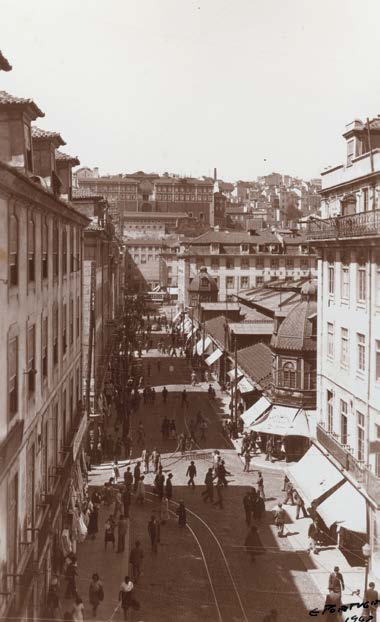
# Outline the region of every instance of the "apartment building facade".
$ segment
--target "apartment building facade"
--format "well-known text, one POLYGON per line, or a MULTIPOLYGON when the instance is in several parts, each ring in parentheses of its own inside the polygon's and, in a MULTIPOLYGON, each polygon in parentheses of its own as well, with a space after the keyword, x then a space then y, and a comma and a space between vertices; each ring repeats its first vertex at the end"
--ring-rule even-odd
POLYGON ((57 567, 57 547, 61 532, 67 518, 67 499, 72 474, 80 455, 80 444, 85 424, 82 408, 82 272, 83 230, 89 221, 59 196, 61 184, 58 176, 55 155, 59 134, 46 132, 42 143, 32 139, 31 122, 44 115, 32 100, 19 98, 0 91, 0 243, 3 260, 0 266, 0 301, 2 320, 0 336, 1 369, 0 394, 0 615, 5 619, 35 619, 39 617, 53 569, 57 567))
MULTIPOLYGON (((318 299, 318 414, 317 439, 320 445, 327 450, 346 479, 352 483, 366 503, 366 516, 362 517, 363 526, 361 535, 371 546, 370 567, 373 574, 380 576, 380 323, 380 213, 378 200, 380 189, 380 121, 377 117, 367 124, 357 120, 347 126, 344 134, 347 150, 346 163, 322 172, 322 220, 316 219, 309 224, 308 239, 318 253, 319 294, 318 299)), ((346 507, 347 513, 353 512, 353 507, 346 507)))

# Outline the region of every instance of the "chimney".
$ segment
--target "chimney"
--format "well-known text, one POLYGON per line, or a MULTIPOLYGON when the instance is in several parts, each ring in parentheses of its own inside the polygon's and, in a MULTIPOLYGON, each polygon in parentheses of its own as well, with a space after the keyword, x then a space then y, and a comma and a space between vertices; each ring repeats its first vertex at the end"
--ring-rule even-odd
POLYGON ((218 181, 217 180, 217 170, 218 169, 214 168, 214 182, 218 181))
POLYGON ((61 189, 61 198, 68 201, 71 201, 72 197, 73 180, 72 167, 77 166, 81 163, 78 158, 66 154, 56 149, 55 158, 57 174, 62 184, 61 189))
POLYGON ((55 195, 59 195, 61 190, 62 183, 57 174, 56 157, 55 153, 57 148, 66 144, 58 132, 53 132, 41 129, 36 127, 32 127, 33 158, 34 168, 34 175, 43 179, 47 187, 51 189, 55 195))
POLYGON ((31 133, 31 122, 36 120, 39 117, 44 117, 44 113, 40 110, 33 100, 15 97, 4 91, 0 91, 0 160, 26 174, 33 174, 33 151, 31 133))

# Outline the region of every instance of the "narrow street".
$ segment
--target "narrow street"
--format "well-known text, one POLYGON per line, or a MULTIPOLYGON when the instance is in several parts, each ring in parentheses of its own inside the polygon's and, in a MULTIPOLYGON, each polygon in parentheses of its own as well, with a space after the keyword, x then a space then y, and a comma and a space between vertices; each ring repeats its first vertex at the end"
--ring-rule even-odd
MULTIPOLYGON (((135 443, 138 425, 142 423, 146 436, 146 447, 150 452, 155 448, 160 452, 164 474, 173 473, 173 496, 170 519, 161 529, 161 539, 157 556, 151 554, 147 526, 152 511, 159 513, 159 501, 152 491, 154 476, 152 472, 145 476, 147 494, 143 507, 132 502, 129 535, 129 547, 139 538, 144 551, 144 573, 134 591, 141 605, 140 611, 129 611, 129 619, 134 621, 155 622, 170 620, 230 622, 260 621, 273 608, 277 608, 280 622, 309 619, 308 610, 322 605, 322 598, 297 552, 297 531, 288 525, 288 537, 278 540, 270 511, 283 497, 281 472, 269 468, 264 471, 266 502, 266 513, 258 530, 265 550, 252 564, 243 546, 247 531, 242 500, 244 492, 257 481, 257 471, 243 472, 243 465, 236 451, 222 433, 219 399, 209 400, 206 382, 191 387, 189 370, 185 359, 162 356, 154 350, 143 356, 145 376, 150 368, 149 383, 156 388, 155 404, 141 404, 131 421, 132 437, 135 443), (212 463, 212 453, 216 448, 220 451, 230 474, 227 488, 223 489, 224 510, 203 501, 200 494, 204 489, 205 474, 212 463), (177 433, 189 432, 189 423, 200 411, 208 423, 207 440, 200 440, 200 431, 196 435, 197 445, 192 452, 180 455, 176 440, 163 440, 160 427, 164 416, 175 420, 177 433), (187 511, 187 530, 177 526, 176 507, 179 500, 184 500, 187 511), (195 461, 197 472, 195 489, 188 487, 186 473, 191 458, 195 461), (185 387, 188 394, 188 406, 181 406, 181 393, 185 387), (163 401, 161 392, 164 385, 169 391, 167 402, 163 401)), ((109 511, 102 507, 99 534, 95 541, 88 540, 79 547, 78 566, 89 571, 82 575, 83 595, 92 572, 99 572, 104 583, 106 596, 99 609, 98 619, 122 619, 122 611, 116 611, 118 588, 128 569, 128 553, 103 552, 103 523, 109 511)), ((112 475, 110 463, 91 470, 89 485, 102 485, 112 475)), ((141 448, 133 445, 131 471, 141 455, 141 448)), ((121 460, 121 478, 126 467, 126 461, 121 460)))

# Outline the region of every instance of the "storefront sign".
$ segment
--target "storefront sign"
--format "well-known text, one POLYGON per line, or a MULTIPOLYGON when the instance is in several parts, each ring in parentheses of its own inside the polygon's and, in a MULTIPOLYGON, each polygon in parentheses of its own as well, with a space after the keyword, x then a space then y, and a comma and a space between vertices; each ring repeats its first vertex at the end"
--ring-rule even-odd
POLYGON ((82 419, 78 429, 74 437, 73 442, 73 460, 75 461, 77 457, 82 441, 86 432, 87 428, 88 421, 87 416, 84 415, 82 419))

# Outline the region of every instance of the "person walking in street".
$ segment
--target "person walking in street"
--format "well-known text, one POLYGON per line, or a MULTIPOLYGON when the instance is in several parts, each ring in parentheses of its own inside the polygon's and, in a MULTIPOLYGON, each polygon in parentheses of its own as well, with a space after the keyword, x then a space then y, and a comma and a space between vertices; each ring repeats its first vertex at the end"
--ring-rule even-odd
POLYGON ((318 553, 317 546, 319 531, 317 524, 315 520, 313 520, 308 529, 308 535, 309 541, 308 552, 310 553, 312 552, 317 555, 318 553))
POLYGON ((169 473, 165 484, 165 495, 169 501, 172 499, 173 493, 173 487, 172 482, 173 474, 171 473, 169 473))
POLYGON ((117 530, 118 540, 117 549, 117 553, 121 553, 124 552, 125 548, 125 538, 127 530, 128 524, 126 519, 123 514, 121 514, 117 525, 117 530))
POLYGON ((377 617, 377 613, 379 598, 379 594, 375 587, 375 583, 371 581, 364 595, 364 602, 368 601, 370 603, 368 610, 363 608, 362 617, 367 616, 368 621, 372 615, 372 622, 376 622, 377 617))
POLYGON ((213 470, 212 468, 209 468, 206 474, 204 482, 206 487, 206 488, 201 494, 202 498, 205 503, 209 498, 212 503, 213 503, 214 499, 213 470))
POLYGON ((167 403, 168 391, 165 385, 162 390, 162 393, 163 403, 167 403))
POLYGON ((168 521, 170 516, 169 513, 169 503, 167 498, 164 494, 163 496, 160 503, 160 520, 163 525, 168 521))
POLYGON ((117 488, 115 492, 114 510, 113 515, 116 520, 117 515, 121 513, 122 513, 122 496, 120 490, 117 488))
POLYGON ((188 406, 188 402, 186 389, 183 389, 181 396, 181 406, 188 406))
POLYGON ((248 490, 243 497, 243 505, 245 513, 245 518, 247 526, 250 526, 251 522, 253 506, 251 493, 248 490))
POLYGON ((253 513, 253 517, 257 522, 261 522, 262 518, 265 513, 265 503, 264 498, 256 494, 254 498, 252 499, 253 513))
POLYGON ((157 448, 153 448, 153 450, 151 456, 152 466, 155 473, 156 471, 156 461, 158 453, 156 449, 157 448))
POLYGON ((288 504, 290 500, 291 503, 289 504, 293 505, 295 504, 293 495, 294 493, 294 489, 292 484, 289 480, 286 484, 285 488, 285 492, 286 494, 285 499, 283 502, 284 505, 288 504))
POLYGON ((156 454, 154 460, 154 472, 156 473, 158 472, 160 467, 161 467, 161 456, 159 452, 156 452, 156 454))
POLYGON ((243 471, 245 472, 249 472, 250 468, 251 457, 249 449, 248 448, 245 452, 244 457, 244 467, 243 471))
POLYGON ((217 468, 217 472, 218 482, 222 485, 226 487, 227 487, 228 483, 226 477, 226 475, 231 475, 231 473, 226 470, 224 460, 220 460, 220 461, 217 468))
POLYGON ((300 512, 302 511, 304 519, 308 517, 307 511, 306 513, 305 505, 303 500, 297 491, 294 490, 294 499, 296 506, 296 519, 298 520, 300 517, 300 512))
POLYGON ((119 596, 120 605, 123 610, 124 614, 124 620, 127 620, 128 613, 128 609, 131 607, 139 609, 139 604, 135 600, 132 595, 134 587, 134 583, 130 580, 129 576, 126 576, 120 587, 119 596))
POLYGON ((277 532, 279 537, 283 537, 284 533, 285 517, 285 512, 282 506, 282 503, 279 503, 277 507, 274 511, 275 524, 277 528, 277 532))
POLYGON ((138 483, 140 481, 141 473, 141 463, 139 462, 137 462, 136 466, 135 466, 133 475, 134 479, 133 490, 136 494, 138 483))
POLYGON ((177 508, 176 513, 178 517, 178 525, 183 528, 186 524, 186 509, 183 501, 181 500, 178 507, 177 508))
POLYGON ((160 501, 161 500, 164 494, 164 489, 165 477, 162 470, 162 467, 159 467, 159 470, 154 480, 154 486, 155 492, 159 497, 160 501))
POLYGON ((258 478, 256 483, 259 496, 261 496, 264 500, 265 502, 264 484, 264 481, 263 476, 261 471, 259 471, 258 474, 258 478))
POLYGON ((118 465, 118 460, 115 460, 112 467, 113 471, 113 475, 115 483, 116 484, 117 484, 120 477, 120 473, 118 465))
POLYGON ((106 551, 107 549, 108 542, 112 542, 112 546, 114 551, 115 543, 115 537, 114 533, 115 529, 115 524, 114 520, 112 516, 111 517, 110 515, 105 524, 105 534, 104 538, 105 546, 104 550, 106 551))
POLYGON ((190 477, 187 483, 188 486, 192 485, 194 489, 195 487, 194 477, 196 477, 197 473, 196 467, 194 463, 194 461, 191 461, 189 466, 186 472, 186 477, 190 477))
POLYGON ((160 541, 160 525, 154 514, 152 514, 150 519, 148 523, 148 531, 151 543, 151 547, 152 553, 157 554, 158 550, 158 544, 160 541))
POLYGON ((140 541, 136 540, 134 547, 131 549, 129 557, 129 562, 132 567, 132 579, 135 584, 137 584, 139 578, 142 573, 142 566, 144 555, 141 545, 140 541))
POLYGON ((58 581, 57 577, 53 577, 47 595, 46 599, 47 617, 50 620, 56 620, 62 617, 61 611, 61 607, 59 597, 59 588, 58 581))
POLYGON ((197 383, 197 376, 194 370, 193 370, 191 374, 191 382, 192 386, 195 386, 197 383))
POLYGON ((273 453, 273 441, 271 437, 267 440, 266 445, 266 456, 265 460, 268 461, 269 459, 272 463, 273 461, 272 455, 273 453))
POLYGON ((89 601, 92 607, 92 613, 93 617, 96 617, 99 604, 104 600, 104 590, 98 574, 94 573, 92 576, 92 579, 89 586, 89 601))
POLYGON ((344 591, 345 587, 343 576, 340 571, 338 566, 335 566, 333 572, 329 574, 329 578, 328 587, 329 591, 333 591, 334 593, 338 593, 341 595, 342 591, 344 591))
POLYGON ((84 618, 84 606, 83 601, 78 595, 75 599, 74 604, 72 610, 72 622, 83 622, 84 618))
POLYGON ((137 445, 144 445, 145 439, 145 433, 143 425, 141 421, 140 420, 138 427, 137 445))
POLYGON ((94 503, 93 502, 92 507, 89 516, 89 520, 87 528, 87 534, 90 539, 95 539, 96 535, 98 532, 98 504, 94 503))
POLYGON ((75 557, 69 560, 68 565, 66 569, 65 576, 67 583, 65 595, 66 599, 74 598, 77 596, 76 581, 76 577, 78 573, 77 570, 77 562, 75 557))
POLYGON ((130 466, 129 465, 124 473, 124 481, 125 487, 129 490, 131 490, 133 482, 133 476, 130 470, 130 466))

